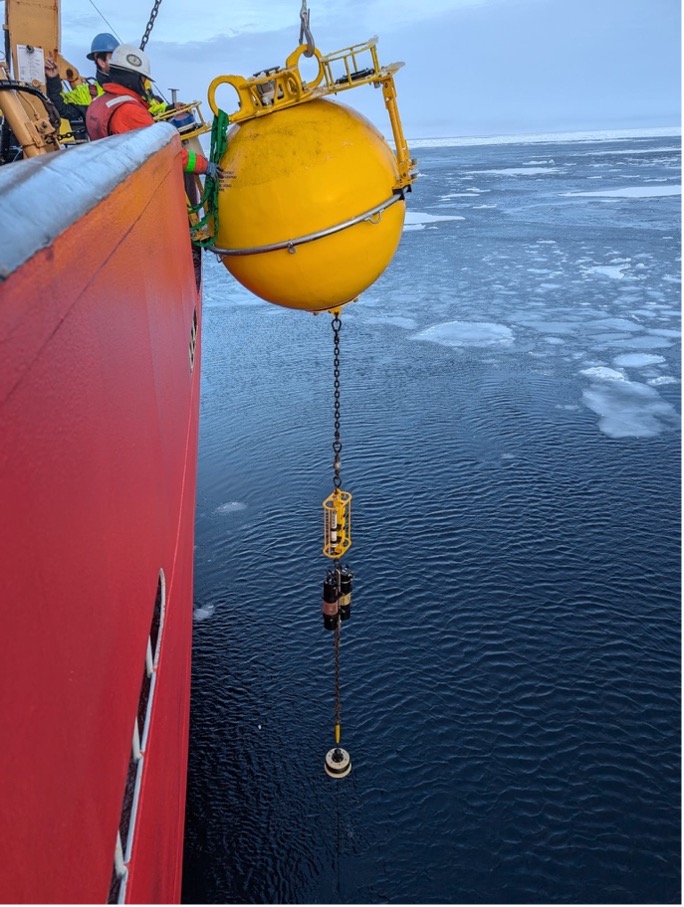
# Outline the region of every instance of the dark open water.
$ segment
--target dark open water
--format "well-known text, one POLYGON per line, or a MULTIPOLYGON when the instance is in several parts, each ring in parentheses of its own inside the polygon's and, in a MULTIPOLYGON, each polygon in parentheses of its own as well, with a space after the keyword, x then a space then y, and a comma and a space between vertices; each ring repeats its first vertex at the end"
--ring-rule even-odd
POLYGON ((331 492, 332 346, 330 319, 285 311, 249 297, 214 260, 207 260, 196 557, 194 658, 184 901, 202 903, 671 903, 680 901, 680 260, 679 139, 659 137, 581 142, 416 148, 422 175, 409 199, 408 225, 394 263, 377 284, 343 314, 342 410, 343 486, 354 494, 354 612, 342 635, 343 739, 355 766, 347 780, 331 781, 321 768, 333 729, 333 641, 321 626, 321 500, 331 492))

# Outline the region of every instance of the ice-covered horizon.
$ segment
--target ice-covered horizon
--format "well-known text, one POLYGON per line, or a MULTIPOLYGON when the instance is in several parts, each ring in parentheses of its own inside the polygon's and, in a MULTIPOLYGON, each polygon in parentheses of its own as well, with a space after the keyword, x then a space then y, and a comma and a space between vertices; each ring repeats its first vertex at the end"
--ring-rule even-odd
POLYGON ((681 126, 671 126, 669 127, 659 127, 603 130, 522 134, 510 134, 483 136, 419 137, 406 139, 410 148, 505 144, 557 142, 583 142, 637 138, 681 136, 681 126))

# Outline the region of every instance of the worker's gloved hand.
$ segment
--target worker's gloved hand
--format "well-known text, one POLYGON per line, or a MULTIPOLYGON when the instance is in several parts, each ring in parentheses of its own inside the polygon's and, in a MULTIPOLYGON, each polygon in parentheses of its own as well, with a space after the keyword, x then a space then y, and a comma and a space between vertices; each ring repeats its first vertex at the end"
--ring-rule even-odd
POLYGON ((234 171, 223 168, 214 162, 208 161, 205 175, 221 182, 220 183, 221 188, 229 188, 229 181, 234 179, 235 175, 234 171))

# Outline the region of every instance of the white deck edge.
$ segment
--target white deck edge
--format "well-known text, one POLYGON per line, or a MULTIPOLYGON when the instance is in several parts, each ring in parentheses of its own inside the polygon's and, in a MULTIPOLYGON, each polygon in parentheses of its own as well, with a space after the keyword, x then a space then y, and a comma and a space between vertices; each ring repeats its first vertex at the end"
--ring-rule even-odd
MULTIPOLYGON (((49 247, 57 237, 98 204, 150 157, 170 142, 178 133, 171 125, 161 123, 127 133, 9 164, 0 167, 0 283, 40 250, 49 247)), ((106 241, 106 237, 94 237, 92 242, 106 241)))

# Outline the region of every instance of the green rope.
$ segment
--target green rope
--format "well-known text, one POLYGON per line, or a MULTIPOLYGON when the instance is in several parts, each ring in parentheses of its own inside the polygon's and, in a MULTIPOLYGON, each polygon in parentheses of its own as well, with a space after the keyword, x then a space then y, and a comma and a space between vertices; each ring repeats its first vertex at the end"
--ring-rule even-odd
MULTIPOLYGON (((197 206, 188 206, 188 213, 197 213, 203 209, 205 213, 198 223, 192 226, 191 230, 192 244, 200 248, 213 245, 218 231, 218 212, 219 180, 208 176, 205 179, 204 191, 197 206), (193 234, 202 229, 210 221, 214 222, 211 235, 202 239, 196 238, 193 234)), ((210 154, 209 160, 219 164, 223 157, 227 143, 227 130, 229 122, 229 117, 223 110, 219 109, 218 113, 214 118, 212 124, 210 154)))

